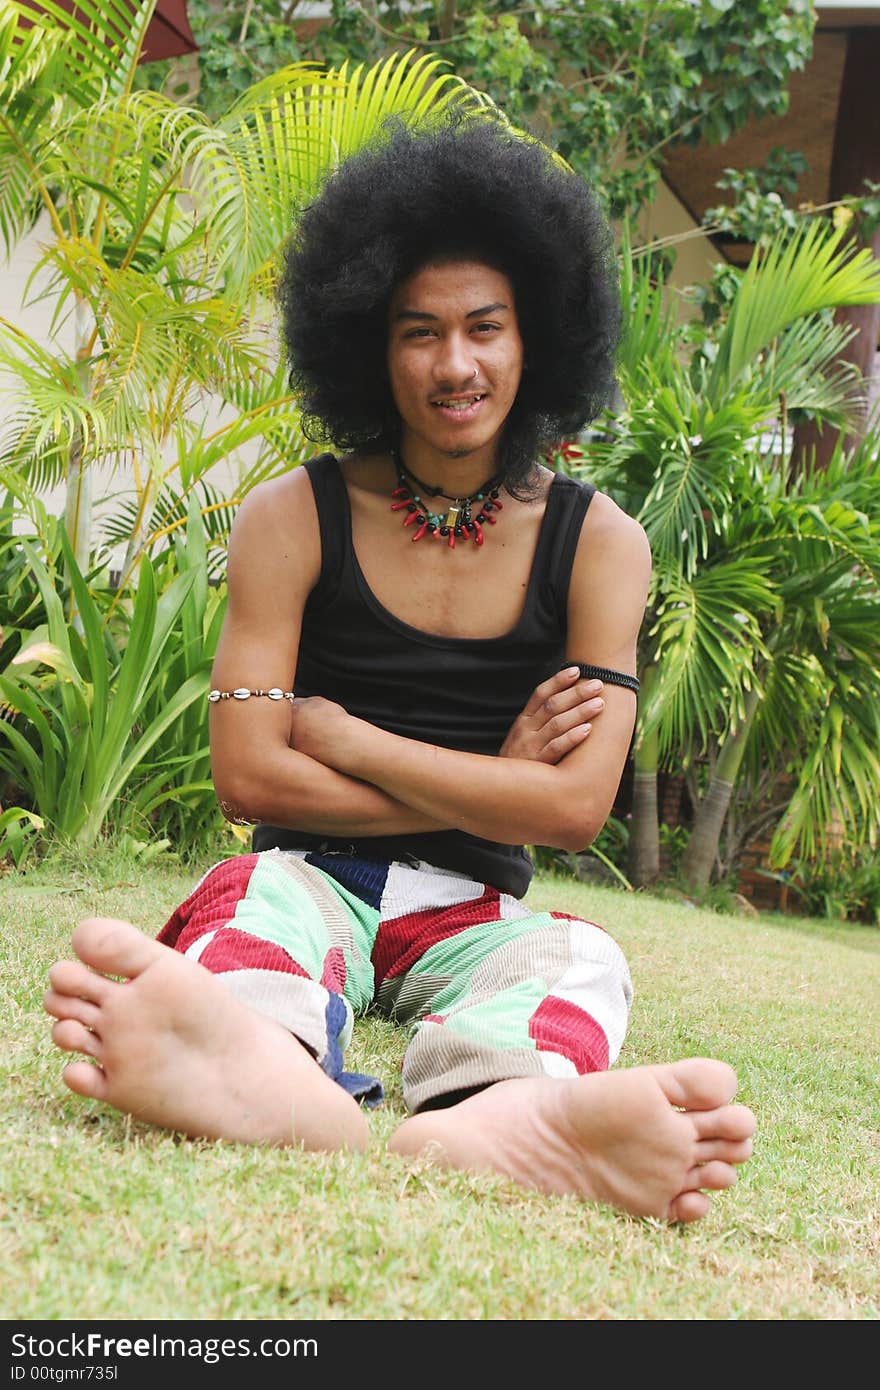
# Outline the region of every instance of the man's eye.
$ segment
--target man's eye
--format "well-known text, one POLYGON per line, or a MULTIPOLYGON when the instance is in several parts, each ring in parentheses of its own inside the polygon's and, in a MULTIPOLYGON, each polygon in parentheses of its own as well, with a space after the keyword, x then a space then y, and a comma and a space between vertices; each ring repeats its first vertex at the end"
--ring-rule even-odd
POLYGON ((427 327, 417 327, 407 331, 406 336, 408 338, 421 338, 431 336, 432 330, 427 327))
POLYGON ((487 322, 476 325, 477 331, 481 333, 494 333, 500 331, 500 325, 496 323, 487 322))

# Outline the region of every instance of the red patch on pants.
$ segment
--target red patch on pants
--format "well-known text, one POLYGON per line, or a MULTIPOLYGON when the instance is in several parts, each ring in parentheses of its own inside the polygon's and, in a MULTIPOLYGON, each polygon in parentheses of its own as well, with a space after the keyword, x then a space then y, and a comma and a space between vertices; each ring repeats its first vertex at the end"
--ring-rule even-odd
POLYGON ((550 917, 559 920, 568 920, 582 922, 589 926, 592 926, 601 931, 605 932, 605 928, 598 924, 593 922, 589 922, 585 919, 575 914, 559 911, 550 911, 550 917))
POLYGON ((307 972, 281 947, 273 942, 261 939, 231 927, 226 927, 219 930, 200 955, 198 962, 214 973, 221 973, 244 969, 261 969, 307 977, 307 972))
POLYGON ((405 973, 434 945, 474 926, 501 920, 499 891, 487 886, 479 897, 442 908, 432 907, 381 922, 373 947, 372 957, 377 983, 405 973))
POLYGON ((321 983, 324 988, 339 994, 343 994, 346 978, 346 968, 344 956, 342 949, 338 947, 332 947, 326 953, 323 964, 321 983))
POLYGON ((234 919, 238 903, 245 897, 251 876, 258 862, 258 855, 253 854, 238 856, 215 865, 182 904, 175 911, 158 934, 157 941, 183 952, 205 933, 224 927, 234 919))
POLYGON ((554 1052, 567 1058, 574 1064, 579 1074, 608 1070, 609 1061, 608 1041, 603 1029, 591 1015, 573 1003, 551 996, 541 1003, 529 1021, 529 1036, 536 1041, 537 1050, 554 1052))

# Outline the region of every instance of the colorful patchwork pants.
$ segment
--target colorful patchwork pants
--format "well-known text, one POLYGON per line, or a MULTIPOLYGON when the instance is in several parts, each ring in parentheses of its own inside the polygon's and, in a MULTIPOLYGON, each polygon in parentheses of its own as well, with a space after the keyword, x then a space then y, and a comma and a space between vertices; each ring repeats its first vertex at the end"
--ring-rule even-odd
POLYGON ((562 912, 533 913, 520 900, 457 873, 419 862, 384 862, 342 854, 274 850, 232 858, 211 868, 162 930, 158 939, 215 972, 240 1001, 278 1021, 307 1047, 327 1073, 368 1106, 379 1102, 383 1094, 378 1080, 342 1070, 355 1016, 372 1006, 410 1029, 403 1067, 404 1100, 410 1111, 446 1104, 500 1080, 518 1077, 566 1077, 607 1068, 617 1059, 624 1037, 633 994, 622 950, 600 927, 562 912))

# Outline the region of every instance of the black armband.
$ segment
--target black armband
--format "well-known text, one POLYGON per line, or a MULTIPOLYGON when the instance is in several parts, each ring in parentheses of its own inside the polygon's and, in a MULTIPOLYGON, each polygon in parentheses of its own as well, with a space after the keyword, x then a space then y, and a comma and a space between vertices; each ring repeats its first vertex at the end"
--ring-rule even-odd
POLYGON ((640 689, 640 683, 637 677, 632 675, 609 668, 570 661, 564 663, 560 670, 576 665, 580 672, 582 677, 586 679, 598 679, 605 683, 621 686, 631 690, 638 696, 640 689))

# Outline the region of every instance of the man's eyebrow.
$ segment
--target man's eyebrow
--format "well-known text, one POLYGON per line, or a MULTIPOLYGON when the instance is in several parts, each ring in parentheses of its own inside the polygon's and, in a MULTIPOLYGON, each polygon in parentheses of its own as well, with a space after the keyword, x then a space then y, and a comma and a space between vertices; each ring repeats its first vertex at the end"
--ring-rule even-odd
POLYGON ((470 318, 477 317, 481 317, 492 313, 498 310, 505 310, 509 308, 507 304, 499 301, 482 307, 469 312, 466 317, 470 318))
MULTIPOLYGON (((416 309, 401 309, 394 314, 394 320, 424 320, 437 321, 438 316, 430 312, 416 309)), ((496 311, 509 309, 509 305, 500 301, 468 311, 466 318, 482 317, 496 311)))

